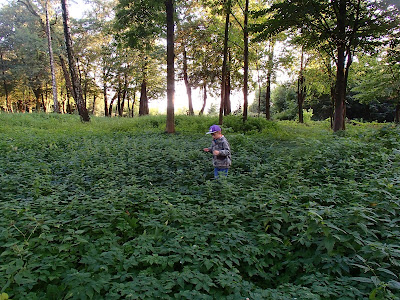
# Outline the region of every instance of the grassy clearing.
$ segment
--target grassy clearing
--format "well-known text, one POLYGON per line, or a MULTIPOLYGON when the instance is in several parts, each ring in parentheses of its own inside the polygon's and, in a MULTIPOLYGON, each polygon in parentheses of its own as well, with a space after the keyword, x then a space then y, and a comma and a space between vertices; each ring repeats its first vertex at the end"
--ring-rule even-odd
POLYGON ((77 116, 0 114, 0 257, 0 290, 15 299, 246 299, 397 299, 400 295, 399 199, 400 141, 398 128, 383 124, 351 124, 343 135, 330 133, 328 123, 312 123, 301 125, 291 122, 271 122, 253 118, 244 126, 239 118, 231 117, 225 120, 224 128, 233 152, 233 166, 227 179, 216 182, 212 179, 211 158, 200 150, 210 143, 210 137, 203 134, 217 118, 178 116, 176 120, 177 135, 165 135, 165 116, 130 119, 93 118, 91 124, 81 124, 77 116))

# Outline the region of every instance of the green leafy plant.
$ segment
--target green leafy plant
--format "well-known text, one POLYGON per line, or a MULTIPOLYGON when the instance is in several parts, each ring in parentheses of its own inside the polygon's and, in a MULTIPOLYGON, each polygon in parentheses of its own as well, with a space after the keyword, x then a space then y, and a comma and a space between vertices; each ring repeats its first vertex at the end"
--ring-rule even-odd
POLYGON ((209 145, 210 137, 203 134, 215 119, 184 116, 177 118, 178 135, 165 135, 163 125, 164 117, 129 119, 112 119, 94 118, 90 124, 81 124, 76 116, 49 115, 0 115, 0 122, 6 125, 0 129, 0 273, 0 292, 14 299, 337 299, 396 299, 400 296, 399 197, 400 141, 398 128, 376 124, 352 125, 344 136, 329 134, 327 123, 297 124, 293 122, 273 122, 253 120, 244 128, 239 117, 227 118, 226 135, 231 144, 233 163, 227 179, 213 181, 211 159, 201 149, 209 145))

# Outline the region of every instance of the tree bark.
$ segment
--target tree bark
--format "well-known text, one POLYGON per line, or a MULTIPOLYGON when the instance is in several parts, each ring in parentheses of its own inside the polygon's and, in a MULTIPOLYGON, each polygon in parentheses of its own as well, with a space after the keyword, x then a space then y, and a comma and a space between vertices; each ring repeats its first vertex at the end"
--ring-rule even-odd
POLYGON ((230 99, 231 93, 231 67, 230 69, 231 61, 231 53, 228 48, 228 62, 226 68, 225 86, 224 97, 224 116, 230 115, 231 113, 231 103, 230 99))
POLYGON ((194 114, 192 102, 192 95, 191 84, 189 83, 187 69, 187 53, 185 49, 184 48, 183 55, 183 64, 184 80, 188 97, 188 105, 189 107, 188 114, 192 116, 194 114))
POLYGON ((41 98, 42 102, 43 110, 46 114, 47 110, 46 105, 47 99, 47 95, 46 98, 46 103, 44 97, 44 96, 42 93, 41 98))
POLYGON ((265 115, 266 113, 266 119, 269 120, 271 119, 270 109, 271 95, 271 74, 269 71, 267 74, 267 80, 266 93, 265 97, 266 107, 265 115))
POLYGON ((340 130, 344 130, 344 126, 345 116, 344 117, 345 109, 346 83, 345 66, 345 40, 346 32, 345 34, 346 18, 346 0, 339 0, 337 4, 337 25, 339 34, 337 46, 337 59, 336 63, 337 69, 336 75, 335 96, 335 107, 334 118, 333 131, 336 132, 340 130))
POLYGON ((148 115, 149 113, 148 101, 147 92, 147 83, 145 78, 144 78, 141 85, 141 91, 139 107, 139 116, 148 115))
POLYGON ((267 64, 267 82, 265 99, 266 101, 266 109, 265 113, 266 115, 266 119, 269 120, 271 119, 270 106, 271 108, 271 81, 274 63, 273 61, 274 57, 274 55, 275 39, 271 39, 269 43, 268 63, 267 64))
POLYGON ((109 117, 112 117, 112 114, 113 104, 118 95, 118 93, 116 93, 111 100, 109 107, 109 113, 108 111, 109 117))
POLYGON ((243 111, 243 119, 244 123, 247 120, 248 116, 248 77, 249 61, 248 55, 249 51, 248 46, 249 41, 248 34, 248 16, 249 4, 249 0, 246 0, 245 4, 244 19, 244 26, 243 30, 244 34, 244 74, 243 81, 244 79, 243 92, 244 96, 243 111))
MULTIPOLYGON (((123 116, 124 109, 125 105, 125 101, 127 97, 128 91, 128 74, 126 69, 124 72, 124 82, 122 94, 121 112, 122 112, 121 116, 123 116)), ((129 99, 128 102, 129 104, 129 99)))
POLYGON ((166 0, 165 3, 166 10, 167 30, 167 114, 166 129, 167 133, 175 133, 174 108, 175 82, 174 55, 174 9, 173 0, 166 0))
POLYGON ((230 12, 231 0, 225 0, 223 5, 226 5, 226 10, 225 27, 224 38, 223 59, 222 71, 221 92, 221 100, 220 104, 219 121, 219 125, 222 125, 223 121, 224 108, 226 101, 225 102, 226 86, 227 69, 228 49, 228 44, 229 26, 230 12))
POLYGON ((3 86, 5 93, 6 106, 7 112, 13 112, 13 110, 12 106, 9 102, 9 96, 7 84, 6 78, 5 67, 4 59, 3 57, 3 53, 0 53, 0 56, 2 68, 3 82, 3 86))
POLYGON ((134 91, 133 95, 132 108, 131 116, 133 119, 134 115, 134 109, 136 101, 136 94, 134 91))
POLYGON ((69 98, 71 97, 71 93, 75 99, 74 93, 74 89, 73 89, 69 73, 67 69, 65 61, 61 54, 60 53, 59 57, 66 85, 66 96, 68 100, 67 111, 69 113, 71 113, 70 105, 69 102, 69 98))
POLYGON ((305 85, 303 72, 304 66, 303 62, 304 60, 304 50, 302 46, 301 55, 301 62, 299 75, 298 82, 297 93, 298 111, 299 119, 299 123, 304 123, 303 109, 303 105, 305 97, 305 85))
POLYGON ((122 86, 121 79, 119 75, 118 77, 118 81, 117 98, 117 108, 118 116, 122 117, 121 102, 122 86))
POLYGON ((56 77, 55 72, 55 68, 54 57, 53 53, 52 44, 51 31, 49 18, 48 13, 48 1, 46 0, 45 5, 46 25, 46 32, 48 44, 49 56, 51 69, 52 81, 53 102, 53 110, 55 113, 59 113, 60 109, 59 108, 58 98, 56 77))
POLYGON ((204 81, 203 86, 203 104, 201 109, 199 115, 203 115, 204 114, 205 106, 206 108, 207 92, 207 88, 206 81, 204 81))
POLYGON ((32 88, 33 92, 35 96, 35 103, 36 111, 39 112, 40 110, 41 104, 42 106, 41 100, 41 96, 43 92, 41 87, 37 87, 39 88, 32 88))
POLYGON ((92 114, 93 116, 95 112, 96 98, 97 98, 96 95, 93 95, 93 103, 92 110, 92 114))
POLYGON ((107 90, 107 84, 106 77, 107 79, 106 73, 106 69, 107 68, 103 67, 103 89, 104 107, 104 111, 105 117, 108 117, 109 115, 108 107, 107 90))
POLYGON ((75 100, 81 120, 84 122, 89 122, 90 118, 84 101, 82 93, 82 88, 78 76, 77 69, 73 53, 73 47, 70 33, 69 24, 69 15, 67 1, 69 0, 61 0, 61 4, 63 13, 64 33, 70 71, 72 84, 75 96, 75 100))

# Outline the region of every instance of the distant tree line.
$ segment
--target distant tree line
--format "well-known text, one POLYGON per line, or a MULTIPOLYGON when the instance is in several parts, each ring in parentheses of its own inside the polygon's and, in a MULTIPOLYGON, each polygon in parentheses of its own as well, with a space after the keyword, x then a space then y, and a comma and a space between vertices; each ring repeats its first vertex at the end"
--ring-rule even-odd
POLYGON ((224 116, 232 113, 230 98, 233 91, 243 91, 241 111, 245 122, 249 113, 272 119, 295 119, 304 123, 304 110, 311 110, 314 119, 330 119, 334 131, 345 129, 346 119, 355 119, 400 122, 400 42, 399 2, 392 0, 297 0, 287 1, 213 0, 167 0, 113 1, 93 0, 88 11, 79 19, 72 19, 68 13, 68 3, 64 0, 57 2, 46 0, 17 0, 3 6, 0 11, 0 106, 3 111, 13 112, 38 111, 68 113, 78 112, 84 121, 89 121, 89 114, 101 114, 105 116, 129 116, 149 114, 148 101, 167 96, 167 132, 174 132, 174 118, 175 80, 182 80, 186 87, 189 114, 194 115, 192 91, 198 87, 202 92, 202 108, 199 113, 204 114, 208 96, 220 96, 219 114, 222 125, 224 116), (248 109, 248 95, 253 90, 256 96, 252 106, 248 109), (282 72, 288 75, 286 83, 278 80, 282 72))

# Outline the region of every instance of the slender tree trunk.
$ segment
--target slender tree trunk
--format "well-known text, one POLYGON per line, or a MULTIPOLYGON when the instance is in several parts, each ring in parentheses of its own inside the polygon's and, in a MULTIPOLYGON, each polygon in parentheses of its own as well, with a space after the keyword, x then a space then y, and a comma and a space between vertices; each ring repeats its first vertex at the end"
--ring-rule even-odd
MULTIPOLYGON (((124 75, 124 82, 122 94, 121 112, 122 113, 121 116, 123 116, 124 109, 125 105, 125 101, 127 97, 128 91, 128 77, 127 70, 125 70, 124 75)), ((129 104, 129 99, 128 102, 129 104)))
POLYGON ((134 116, 134 109, 136 101, 136 92, 133 93, 132 109, 132 111, 131 115, 133 119, 134 116))
POLYGON ((207 86, 205 81, 203 84, 203 104, 201 109, 199 115, 203 115, 204 114, 205 106, 206 108, 207 92, 207 86))
POLYGON ((271 39, 269 42, 269 51, 268 55, 267 72, 267 82, 265 100, 266 98, 266 109, 265 113, 266 115, 266 119, 269 120, 271 119, 270 106, 271 108, 271 81, 274 64, 274 51, 275 43, 276 43, 275 39, 271 39))
POLYGON ((4 58, 3 57, 3 53, 0 53, 0 56, 2 68, 3 82, 3 86, 5 94, 6 106, 7 112, 13 112, 13 110, 12 106, 9 102, 9 95, 6 78, 4 58))
POLYGON ((36 111, 39 112, 40 110, 41 104, 42 106, 41 100, 42 92, 43 94, 42 88, 38 87, 40 88, 34 88, 32 89, 35 96, 35 103, 36 111))
POLYGON ((398 124, 399 124, 400 120, 400 103, 398 102, 397 102, 395 110, 395 123, 398 124))
POLYGON ((74 89, 73 89, 69 73, 64 59, 60 53, 59 57, 66 85, 66 96, 68 100, 67 112, 70 113, 71 113, 69 101, 69 98, 71 97, 71 93, 75 99, 74 93, 74 89))
POLYGON ((258 58, 256 61, 257 76, 258 86, 258 105, 257 109, 258 117, 260 117, 261 109, 261 87, 260 72, 258 62, 258 58))
POLYGON ((187 53, 185 49, 184 48, 183 55, 183 64, 184 80, 188 97, 188 103, 189 109, 188 114, 190 115, 194 115, 193 107, 192 102, 192 91, 191 86, 188 79, 187 66, 187 53))
POLYGON ((271 73, 268 72, 267 77, 267 82, 265 98, 266 106, 265 115, 266 113, 266 119, 269 120, 271 119, 270 107, 271 97, 271 73))
POLYGON ((92 110, 92 114, 93 116, 95 112, 96 100, 96 95, 93 95, 93 103, 92 110))
POLYGON ((106 77, 107 79, 106 72, 106 68, 103 67, 103 91, 104 107, 104 111, 105 117, 108 117, 109 115, 108 107, 107 90, 107 82, 106 77))
POLYGON ((83 98, 81 85, 79 81, 76 64, 74 59, 72 42, 70 34, 69 23, 69 16, 68 9, 67 0, 61 0, 61 3, 63 14, 64 32, 68 58, 70 71, 71 75, 72 84, 76 98, 75 99, 81 120, 84 122, 89 122, 90 118, 83 98))
POLYGON ((167 27, 167 116, 166 129, 167 133, 175 133, 174 108, 175 84, 174 53, 174 9, 173 0, 165 0, 166 13, 167 27))
POLYGON ((303 105, 305 97, 305 87, 303 71, 304 67, 303 60, 304 62, 304 50, 302 46, 301 55, 301 62, 299 75, 298 82, 297 93, 298 111, 299 119, 299 123, 304 123, 303 109, 303 105))
POLYGON ((141 85, 141 91, 139 107, 139 116, 148 115, 149 113, 148 101, 147 92, 147 83, 145 78, 144 78, 141 85))
POLYGON ((243 119, 244 123, 247 120, 248 116, 248 78, 249 60, 248 55, 249 51, 248 46, 249 41, 248 34, 248 16, 249 4, 249 0, 246 0, 245 4, 244 19, 244 26, 243 30, 244 34, 244 76, 243 80, 244 80, 243 92, 244 96, 243 113, 243 119))
POLYGON ((108 111, 109 117, 112 117, 112 114, 113 104, 118 95, 118 93, 116 93, 111 100, 109 107, 109 113, 108 111))
POLYGON ((52 79, 53 104, 53 110, 55 113, 59 113, 59 108, 57 90, 57 85, 55 71, 54 55, 53 54, 52 44, 51 31, 49 18, 48 11, 48 1, 46 0, 45 5, 46 25, 46 32, 48 44, 50 63, 52 79))
POLYGON ((132 116, 131 115, 131 109, 130 104, 129 95, 127 92, 127 99, 128 113, 128 117, 132 116))
POLYGON ((47 110, 46 105, 47 99, 47 95, 46 98, 46 103, 44 97, 44 96, 42 93, 41 98, 42 102, 43 110, 46 114, 47 110))
POLYGON ((121 79, 119 75, 118 77, 118 82, 117 99, 117 110, 118 114, 121 118, 122 115, 121 106, 121 96, 122 88, 121 79))
POLYGON ((231 67, 230 69, 231 63, 231 53, 228 48, 228 62, 226 68, 225 86, 224 97, 224 116, 230 115, 231 113, 231 103, 230 99, 231 93, 231 67))
POLYGON ((231 0, 225 0, 223 5, 226 5, 226 10, 225 29, 224 38, 223 59, 222 72, 221 93, 221 100, 220 105, 219 120, 219 124, 222 125, 223 121, 224 107, 226 102, 225 98, 226 90, 227 65, 228 53, 228 44, 229 26, 230 12, 231 0))
POLYGON ((60 109, 60 113, 64 114, 65 112, 65 102, 63 89, 61 89, 60 94, 60 100, 59 105, 60 109))

